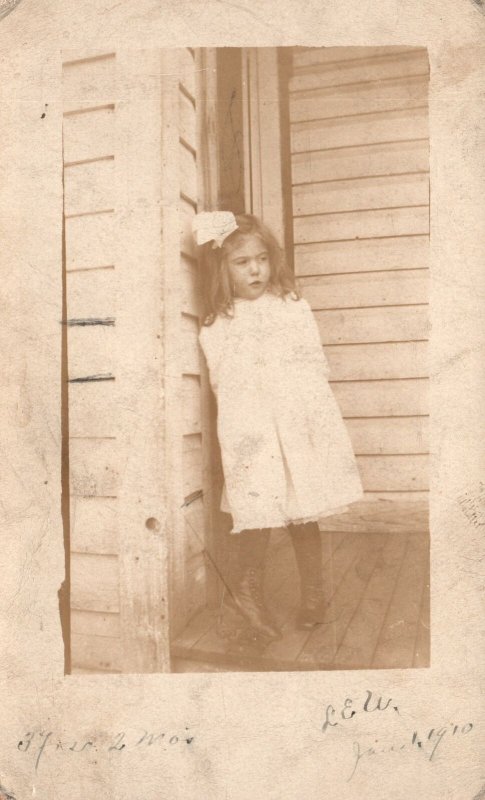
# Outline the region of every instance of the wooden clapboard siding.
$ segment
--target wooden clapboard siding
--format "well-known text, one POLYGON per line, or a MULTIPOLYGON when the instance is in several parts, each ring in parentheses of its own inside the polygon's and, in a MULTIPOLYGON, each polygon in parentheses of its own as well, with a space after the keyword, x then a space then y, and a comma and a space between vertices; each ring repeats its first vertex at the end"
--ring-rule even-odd
POLYGON ((429 246, 428 235, 392 237, 378 239, 359 239, 344 241, 300 245, 295 248, 295 268, 297 275, 337 274, 347 272, 398 270, 421 268, 429 266, 429 246))
MULTIPOLYGON (((168 415, 177 409, 182 420, 182 404, 162 405, 171 390, 167 375, 173 374, 182 387, 182 363, 162 362, 162 353, 170 355, 169 341, 194 349, 193 318, 196 313, 192 286, 194 266, 187 239, 187 257, 179 258, 180 219, 194 213, 197 201, 194 178, 193 124, 180 131, 177 115, 165 113, 178 103, 184 81, 183 101, 190 103, 195 84, 193 57, 177 50, 177 69, 169 71, 156 51, 79 54, 66 59, 63 66, 64 120, 63 124, 67 356, 69 392, 70 517, 72 636, 73 670, 160 671, 168 669, 167 572, 166 563, 172 506, 182 507, 183 493, 170 495, 165 486, 168 430, 180 431, 180 452, 182 448, 182 425, 168 415), (168 273, 177 285, 178 268, 184 263, 184 301, 166 278, 168 273), (187 318, 186 340, 181 340, 182 310, 187 318), (176 180, 165 180, 176 161, 176 180), (163 321, 161 308, 169 312, 163 321), (173 93, 162 91, 168 84, 173 93), (172 158, 179 148, 180 158, 172 158)), ((184 353, 183 368, 197 369, 193 354, 184 353)))
MULTIPOLYGON (((292 73, 289 79, 293 222, 295 269, 301 290, 312 306, 330 368, 330 383, 350 433, 364 487, 366 500, 381 508, 380 503, 425 502, 428 489, 428 381, 427 342, 429 331, 428 249, 429 225, 428 58, 422 48, 298 48, 294 51, 292 73)), ((345 515, 346 525, 357 524, 360 509, 345 515)))
POLYGON ((107 650, 116 650, 116 668, 121 669, 121 643, 119 621, 119 540, 117 527, 120 468, 116 426, 115 345, 116 341, 115 268, 115 216, 116 194, 115 169, 115 137, 116 59, 113 53, 101 54, 94 57, 69 59, 63 64, 63 92, 64 114, 63 137, 66 258, 67 372, 70 382, 69 389, 70 540, 71 658, 73 667, 113 669, 115 665, 107 650), (82 379, 101 375, 111 379, 86 383, 82 379), (107 322, 102 325, 94 324, 96 320, 107 322), (108 619, 117 623, 107 626, 108 619))
POLYGON ((172 603, 171 624, 172 636, 180 631, 190 617, 205 604, 206 580, 204 550, 204 517, 201 511, 203 484, 203 435, 202 402, 204 389, 202 384, 200 351, 198 341, 200 318, 200 303, 197 283, 196 258, 192 232, 192 218, 199 208, 203 195, 198 166, 200 159, 199 132, 200 94, 204 84, 199 75, 201 54, 185 48, 167 57, 177 75, 172 105, 177 133, 177 162, 172 168, 172 174, 178 186, 179 229, 180 233, 178 262, 171 267, 176 273, 169 278, 173 289, 171 312, 174 329, 172 333, 173 365, 176 377, 172 384, 172 399, 176 406, 173 413, 180 415, 176 426, 171 426, 172 448, 172 466, 179 474, 172 487, 173 501, 180 511, 173 515, 171 590, 172 603))

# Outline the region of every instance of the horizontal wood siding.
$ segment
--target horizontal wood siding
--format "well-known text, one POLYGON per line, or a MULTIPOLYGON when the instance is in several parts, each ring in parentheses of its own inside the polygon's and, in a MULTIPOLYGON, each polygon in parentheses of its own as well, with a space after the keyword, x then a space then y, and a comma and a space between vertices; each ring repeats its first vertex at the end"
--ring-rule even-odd
POLYGON ((198 68, 197 53, 189 49, 177 50, 173 63, 179 77, 173 104, 178 130, 178 160, 174 168, 178 172, 180 220, 180 251, 176 279, 177 301, 172 310, 177 333, 173 332, 178 386, 174 388, 173 397, 181 400, 172 412, 180 417, 178 424, 173 427, 173 452, 178 454, 174 464, 181 475, 173 488, 176 494, 172 501, 181 511, 176 517, 172 548, 171 591, 172 602, 171 625, 172 635, 178 633, 192 616, 206 604, 206 578, 204 548, 204 517, 202 511, 203 469, 201 356, 198 341, 201 308, 197 284, 197 264, 192 232, 192 220, 201 203, 198 163, 200 156, 198 144, 198 125, 200 78, 197 73, 198 68))
POLYGON ((83 378, 101 375, 115 377, 114 360, 116 305, 115 260, 115 99, 116 61, 114 53, 103 53, 93 58, 67 60, 63 66, 64 123, 63 128, 65 237, 66 241, 66 291, 68 331, 69 427, 71 554, 71 656, 73 669, 121 669, 121 644, 119 624, 119 545, 118 528, 119 448, 116 425, 116 380, 83 382, 83 378), (111 324, 101 325, 88 324, 96 319, 111 320, 111 324))
POLYGON ((69 418, 70 543, 71 553, 71 650, 73 671, 165 671, 168 666, 168 641, 166 620, 166 530, 157 518, 164 519, 161 461, 165 443, 161 396, 162 370, 153 378, 161 348, 162 271, 160 254, 165 220, 160 176, 163 135, 161 119, 161 55, 146 51, 139 54, 105 52, 71 54, 63 63, 63 133, 67 354, 69 418))
MULTIPOLYGON (((294 53, 290 91, 293 227, 296 272, 302 292, 312 306, 330 367, 330 382, 350 433, 367 499, 381 509, 384 499, 399 504, 407 500, 422 505, 428 493, 428 377, 427 341, 429 333, 428 300, 429 192, 428 91, 428 63, 426 50, 416 48, 297 48, 294 53)), ((343 524, 352 525, 352 509, 343 524)), ((354 523, 363 516, 359 505, 354 523)))

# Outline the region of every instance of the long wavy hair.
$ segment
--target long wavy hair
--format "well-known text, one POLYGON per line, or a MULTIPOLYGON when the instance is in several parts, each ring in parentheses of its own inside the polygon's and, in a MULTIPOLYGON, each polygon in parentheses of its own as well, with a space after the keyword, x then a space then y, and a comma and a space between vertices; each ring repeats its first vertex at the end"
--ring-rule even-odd
POLYGON ((268 289, 275 294, 284 298, 291 294, 296 300, 300 295, 294 277, 287 265, 283 251, 272 231, 254 215, 243 214, 235 216, 238 228, 225 239, 222 248, 212 248, 212 242, 208 242, 200 247, 200 268, 199 275, 201 294, 204 306, 202 316, 204 325, 211 325, 218 315, 231 316, 234 312, 234 299, 226 261, 227 254, 242 236, 255 235, 261 239, 268 251, 270 268, 270 278, 268 289))

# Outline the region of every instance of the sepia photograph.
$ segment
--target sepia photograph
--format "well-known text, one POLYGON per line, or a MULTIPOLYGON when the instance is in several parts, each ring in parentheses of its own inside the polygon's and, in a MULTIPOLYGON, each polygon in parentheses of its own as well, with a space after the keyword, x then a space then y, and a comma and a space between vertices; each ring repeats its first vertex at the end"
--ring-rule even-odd
POLYGON ((430 666, 429 417, 429 213, 428 53, 425 47, 393 46, 229 47, 62 53, 63 131, 62 510, 66 575, 59 596, 66 673, 233 672, 280 672, 422 668, 430 666))

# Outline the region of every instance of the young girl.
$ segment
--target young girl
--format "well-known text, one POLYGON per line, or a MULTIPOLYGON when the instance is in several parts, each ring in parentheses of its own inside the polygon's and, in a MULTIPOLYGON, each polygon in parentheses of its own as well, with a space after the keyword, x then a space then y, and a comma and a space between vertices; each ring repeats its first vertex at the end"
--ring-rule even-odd
POLYGON ((300 297, 276 239, 264 224, 252 215, 234 215, 229 212, 205 212, 195 216, 194 227, 197 243, 202 246, 202 278, 207 314, 199 337, 209 368, 210 381, 217 400, 217 427, 225 484, 220 509, 233 515, 232 533, 240 536, 239 560, 240 574, 232 596, 237 607, 256 633, 269 640, 281 635, 263 600, 263 571, 270 530, 286 526, 291 536, 300 577, 302 603, 297 616, 297 626, 307 630, 322 621, 324 613, 321 542, 317 519, 340 512, 364 494, 350 440, 337 404, 327 381, 329 369, 321 344, 319 332, 308 302, 300 297))

